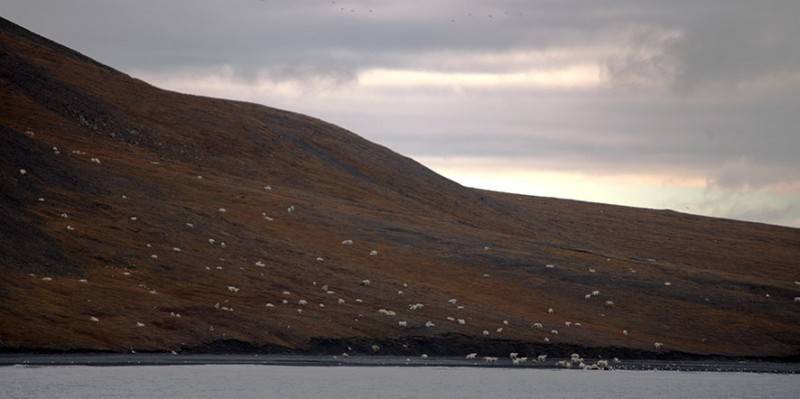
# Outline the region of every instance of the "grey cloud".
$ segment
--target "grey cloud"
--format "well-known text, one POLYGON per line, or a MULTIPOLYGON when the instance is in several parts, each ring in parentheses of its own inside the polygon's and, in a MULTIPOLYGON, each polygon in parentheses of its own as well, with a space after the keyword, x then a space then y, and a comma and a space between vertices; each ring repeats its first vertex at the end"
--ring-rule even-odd
MULTIPOLYGON (((478 1, 440 2, 404 2, 340 1, 334 5, 327 1, 296 2, 247 0, 218 1, 208 0, 157 1, 77 0, 67 2, 39 0, 12 0, 0 8, 0 13, 121 68, 158 69, 228 65, 246 78, 259 70, 298 71, 301 79, 309 69, 323 74, 327 68, 349 76, 366 67, 414 67, 422 56, 449 51, 470 53, 549 49, 591 44, 600 45, 617 40, 621 32, 631 31, 628 54, 605 60, 611 75, 624 84, 667 74, 676 86, 686 90, 705 81, 744 80, 756 75, 781 71, 797 71, 800 51, 794 39, 800 34, 800 26, 793 20, 800 10, 800 4, 789 1, 761 1, 758 8, 744 1, 700 1, 648 2, 637 1, 553 2, 504 1, 489 3, 478 1), (683 38, 664 43, 658 32, 680 31, 683 38), (652 54, 652 46, 660 46, 662 51, 652 54)), ((450 65, 444 59, 439 67, 445 69, 450 65)), ((470 69, 469 64, 454 67, 470 69)))
POLYGON ((718 169, 709 182, 713 186, 723 189, 744 190, 760 189, 777 184, 796 184, 800 187, 800 177, 793 165, 769 164, 761 164, 753 162, 747 159, 740 159, 742 160, 731 162, 726 162, 718 169))
POLYGON ((639 28, 634 30, 624 53, 611 55, 600 62, 605 69, 611 83, 616 86, 650 86, 663 84, 670 85, 674 83, 679 62, 673 54, 676 43, 682 40, 673 33, 667 32, 652 28, 639 28))
POLYGON ((765 192, 753 191, 719 190, 710 189, 702 200, 682 203, 678 208, 684 210, 733 219, 799 226, 796 222, 800 220, 800 202, 795 198, 781 198, 768 203, 764 199, 765 192))
POLYGON ((796 40, 800 32, 800 26, 796 22, 796 16, 800 9, 800 3, 789 1, 767 1, 756 3, 744 1, 702 2, 672 3, 673 9, 647 15, 638 22, 643 23, 630 39, 626 53, 604 60, 609 74, 616 82, 623 84, 662 81, 680 92, 687 92, 709 85, 731 86, 761 77, 779 73, 800 73, 800 46, 796 40), (662 30, 675 30, 679 37, 665 37, 662 30), (676 10, 684 10, 684 15, 676 14, 676 10))
POLYGON ((205 0, 163 2, 151 0, 132 2, 101 0, 76 0, 69 2, 37 0, 14 0, 0 8, 2 13, 38 31, 61 40, 106 62, 126 68, 177 68, 189 66, 230 64, 237 70, 301 65, 305 66, 359 69, 372 66, 412 66, 416 55, 437 53, 444 50, 469 52, 538 49, 585 43, 587 38, 601 39, 607 35, 609 18, 592 9, 544 3, 498 2, 491 6, 479 1, 445 2, 436 7, 427 2, 372 2, 290 2, 243 0, 224 2, 205 0), (353 7, 357 13, 346 12, 353 7), (371 6, 374 13, 366 13, 371 6))
POLYGON ((679 89, 688 90, 702 83, 738 83, 769 74, 788 72, 800 72, 800 47, 796 40, 800 33, 800 27, 796 22, 796 16, 800 8, 796 2, 766 2, 755 7, 749 2, 746 7, 722 8, 714 17, 704 21, 700 21, 686 30, 685 39, 678 42, 671 50, 678 61, 679 69, 675 83, 679 89))
MULTIPOLYGON (((671 47, 671 55, 680 64, 678 80, 681 85, 722 78, 743 79, 753 74, 796 68, 800 51, 794 41, 800 29, 793 20, 800 8, 797 2, 761 1, 758 8, 748 1, 679 1, 667 3, 635 1, 555 2, 502 1, 489 4, 479 1, 441 2, 404 2, 340 1, 334 5, 327 1, 289 2, 281 1, 235 0, 224 2, 210 0, 154 1, 76 0, 68 2, 37 0, 11 0, 0 9, 3 14, 114 65, 136 68, 166 68, 188 66, 228 64, 243 69, 310 65, 320 72, 324 67, 360 69, 369 66, 413 65, 416 55, 448 50, 480 52, 519 49, 539 49, 607 42, 617 37, 620 30, 675 30, 683 32, 685 38, 671 47)), ((643 45, 650 44, 634 35, 631 56, 626 65, 615 67, 617 74, 637 73, 649 63, 658 66, 663 60, 642 58, 643 45)))
MULTIPOLYGON (((531 94, 462 94, 445 102, 424 100, 411 109, 380 110, 398 107, 394 102, 375 101, 372 109, 383 115, 383 125, 379 135, 371 136, 405 153, 424 155, 553 158, 559 159, 578 158, 575 162, 563 162, 567 167, 616 168, 639 170, 695 167, 713 174, 724 164, 746 158, 759 165, 768 165, 783 170, 798 168, 797 150, 800 146, 800 136, 794 126, 800 126, 800 115, 792 110, 792 104, 800 103, 796 95, 789 94, 758 102, 690 101, 678 96, 650 98, 631 97, 624 93, 575 93, 551 95, 542 92, 531 94)), ((371 132, 375 129, 356 111, 339 120, 361 132, 371 132)))

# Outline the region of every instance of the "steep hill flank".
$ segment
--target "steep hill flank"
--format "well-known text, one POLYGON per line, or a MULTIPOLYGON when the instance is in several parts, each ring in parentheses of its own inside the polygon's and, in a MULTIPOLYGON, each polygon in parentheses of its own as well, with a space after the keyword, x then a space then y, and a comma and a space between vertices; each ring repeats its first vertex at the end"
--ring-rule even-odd
POLYGON ((419 348, 455 353, 467 348, 506 349, 511 345, 534 345, 541 351, 575 346, 639 352, 768 356, 797 356, 800 344, 800 284, 800 230, 659 211, 491 192, 463 187, 406 158, 343 129, 311 117, 252 104, 180 94, 158 89, 0 19, 0 310, 0 346, 6 350, 170 350, 180 348, 276 348, 329 350, 369 348, 374 341, 397 352, 419 348))

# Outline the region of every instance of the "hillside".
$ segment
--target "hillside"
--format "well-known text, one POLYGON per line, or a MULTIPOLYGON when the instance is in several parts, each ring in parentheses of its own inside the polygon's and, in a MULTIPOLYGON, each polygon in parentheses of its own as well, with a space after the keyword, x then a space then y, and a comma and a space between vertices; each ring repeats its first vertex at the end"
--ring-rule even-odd
POLYGON ((34 350, 148 351, 237 349, 332 351, 365 351, 377 342, 389 353, 491 351, 523 346, 554 353, 573 346, 645 356, 689 355, 800 356, 800 282, 800 229, 695 216, 678 213, 484 191, 460 186, 413 161, 339 127, 311 117, 254 104, 181 94, 155 88, 0 18, 0 248, 0 348, 7 351, 34 350))

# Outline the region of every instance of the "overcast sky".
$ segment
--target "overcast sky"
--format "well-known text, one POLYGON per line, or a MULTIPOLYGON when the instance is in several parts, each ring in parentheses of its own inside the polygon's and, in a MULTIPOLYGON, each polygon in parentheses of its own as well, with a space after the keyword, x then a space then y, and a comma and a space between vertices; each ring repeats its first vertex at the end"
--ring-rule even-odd
POLYGON ((155 85, 184 92, 246 100, 305 113, 328 120, 404 154, 465 185, 514 192, 657 208, 800 227, 800 5, 800 1, 524 1, 441 1, 99 0, 3 0, 0 6, 2 16, 155 85))

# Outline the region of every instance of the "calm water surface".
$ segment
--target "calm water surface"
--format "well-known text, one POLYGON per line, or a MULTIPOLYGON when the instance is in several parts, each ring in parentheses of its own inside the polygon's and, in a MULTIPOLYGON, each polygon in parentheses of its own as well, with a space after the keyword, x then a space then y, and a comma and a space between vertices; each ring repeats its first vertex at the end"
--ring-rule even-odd
POLYGON ((0 398, 83 398, 214 398, 353 398, 601 398, 617 399, 652 398, 800 398, 800 376, 775 374, 648 371, 618 371, 610 372, 563 370, 520 370, 477 368, 381 367, 306 367, 239 365, 199 365, 195 366, 148 366, 96 367, 78 366, 56 367, 0 367, 0 398))

